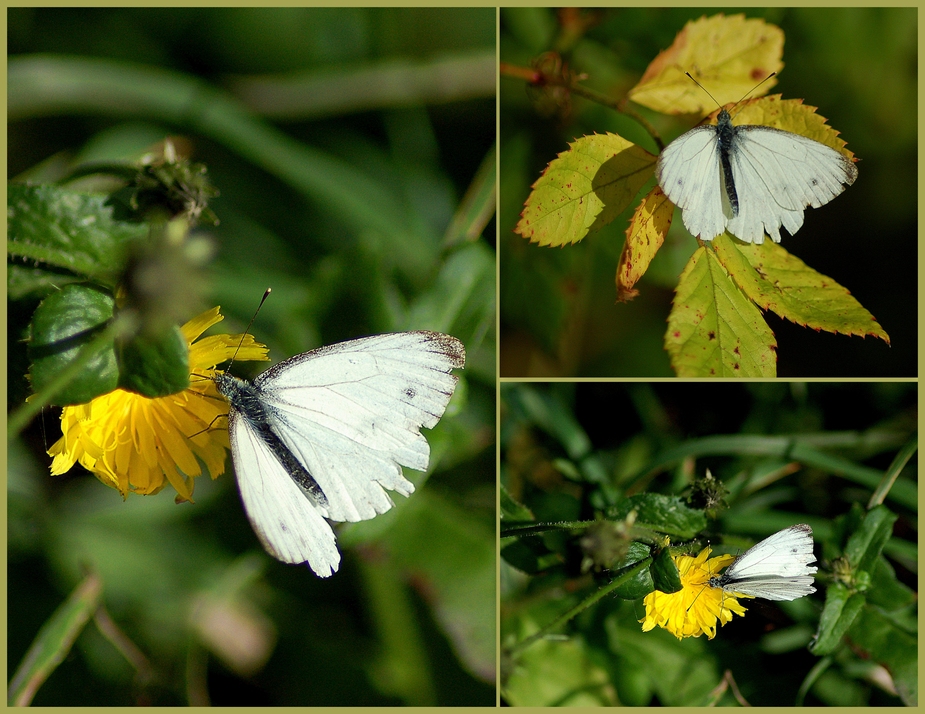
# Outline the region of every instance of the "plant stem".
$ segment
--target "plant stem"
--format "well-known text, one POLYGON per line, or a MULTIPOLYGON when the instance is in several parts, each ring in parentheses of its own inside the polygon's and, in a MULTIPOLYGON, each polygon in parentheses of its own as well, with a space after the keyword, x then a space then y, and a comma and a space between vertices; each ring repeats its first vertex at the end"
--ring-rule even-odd
POLYGON ((550 623, 528 637, 512 646, 508 652, 512 656, 521 651, 535 642, 545 637, 614 590, 621 585, 634 577, 640 572, 651 564, 653 558, 649 557, 640 561, 621 575, 560 616, 550 623))

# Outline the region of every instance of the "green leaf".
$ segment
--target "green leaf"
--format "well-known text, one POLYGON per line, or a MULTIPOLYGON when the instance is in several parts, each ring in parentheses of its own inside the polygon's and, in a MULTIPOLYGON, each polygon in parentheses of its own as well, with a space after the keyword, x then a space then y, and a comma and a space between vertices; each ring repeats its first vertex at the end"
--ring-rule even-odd
MULTIPOLYGON (((610 687, 608 671, 590 655, 589 648, 582 638, 573 638, 568 640, 541 640, 519 653, 516 664, 510 665, 510 675, 504 683, 504 696, 510 706, 605 706, 618 704, 610 687)), ((535 609, 518 617, 517 628, 518 640, 522 640, 541 628, 539 623, 546 622, 550 613, 535 609)))
POLYGON ((534 516, 530 509, 517 501, 510 494, 503 483, 500 486, 500 511, 503 518, 518 521, 530 521, 535 520, 534 516))
POLYGON ((853 570, 867 572, 871 572, 886 543, 892 535, 893 525, 899 517, 884 506, 878 506, 867 513, 859 529, 853 533, 849 539, 844 552, 853 570))
POLYGON ((660 591, 666 593, 674 593, 682 590, 682 584, 677 566, 671 555, 669 548, 663 548, 656 555, 650 570, 655 588, 660 591))
POLYGON ((102 583, 96 575, 88 575, 74 590, 68 598, 52 615, 42 627, 10 682, 8 693, 8 704, 12 706, 28 706, 39 688, 69 653, 74 642, 99 606, 102 590, 102 583))
MULTIPOLYGON (((119 222, 113 219, 111 207, 105 205, 106 196, 76 193, 48 185, 30 186, 12 184, 8 188, 8 252, 10 256, 41 264, 43 272, 58 276, 62 271, 113 287, 124 266, 127 244, 148 235, 148 227, 119 222)), ((32 282, 40 283, 38 276, 32 275, 32 282)))
POLYGON ((50 272, 46 269, 41 267, 19 265, 8 263, 7 268, 7 281, 8 299, 13 300, 19 300, 30 295, 46 295, 68 284, 78 282, 84 282, 84 278, 79 276, 65 276, 56 272, 50 272))
MULTIPOLYGON (((621 598, 629 600, 637 600, 651 593, 655 588, 652 573, 649 567, 645 567, 614 589, 613 594, 621 598)), ((629 546, 626 558, 621 562, 612 567, 615 577, 624 577, 626 571, 636 564, 648 559, 651 555, 651 548, 646 544, 634 540, 629 546)))
POLYGON ((551 162, 528 198, 515 232, 541 245, 560 246, 578 242, 590 232, 598 230, 612 221, 626 209, 653 174, 656 158, 643 149, 617 135, 608 134, 581 137, 570 145, 570 149, 551 162))
POLYGON ((898 580, 894 569, 886 557, 881 557, 875 562, 870 581, 870 588, 863 593, 868 603, 886 613, 894 613, 915 605, 917 600, 917 592, 898 580))
MULTIPOLYGON (((30 325, 29 356, 31 361, 30 378, 34 391, 39 392, 57 378, 59 374, 81 355, 82 351, 107 324, 113 316, 114 298, 101 288, 79 284, 70 284, 48 296, 37 308, 30 325)), ((100 348, 87 364, 55 397, 55 403, 61 405, 86 403, 95 397, 110 392, 118 386, 119 374, 114 342, 109 342, 100 348)))
POLYGON ((841 583, 833 583, 826 588, 826 601, 820 619, 819 627, 816 637, 810 646, 810 651, 819 656, 830 654, 840 645, 842 638, 847 632, 865 604, 865 597, 859 593, 853 593, 841 583))
POLYGON ((754 303, 746 297, 730 278, 714 251, 702 246, 693 255, 681 276, 669 319, 665 342, 674 369, 679 377, 776 377, 776 339, 754 303))
POLYGON ((120 374, 118 387, 151 398, 161 397, 181 391, 189 386, 189 351, 187 342, 179 327, 175 326, 157 335, 138 334, 127 342, 119 345, 118 354, 120 374))
POLYGON ((657 493, 645 493, 632 496, 623 501, 607 515, 613 519, 624 518, 632 511, 637 512, 636 524, 667 534, 678 540, 688 540, 694 537, 706 527, 706 518, 702 511, 688 507, 681 498, 657 493))
POLYGON ((918 706, 917 694, 918 646, 916 634, 901 629, 885 615, 873 608, 863 608, 851 629, 850 635, 853 645, 863 651, 869 658, 883 666, 890 674, 900 697, 907 706, 918 706))
POLYGON ((830 278, 815 271, 776 243, 769 241, 759 244, 745 244, 733 240, 724 234, 713 241, 717 257, 744 293, 759 306, 795 323, 818 330, 860 336, 871 335, 890 342, 887 334, 868 311, 843 287, 830 278))
POLYGON ((607 651, 620 656, 625 669, 637 668, 648 675, 657 702, 664 706, 677 707, 697 705, 706 706, 723 678, 722 671, 710 643, 703 638, 687 638, 681 641, 663 631, 643 633, 639 627, 629 628, 617 618, 608 618, 604 624, 607 637, 607 651))

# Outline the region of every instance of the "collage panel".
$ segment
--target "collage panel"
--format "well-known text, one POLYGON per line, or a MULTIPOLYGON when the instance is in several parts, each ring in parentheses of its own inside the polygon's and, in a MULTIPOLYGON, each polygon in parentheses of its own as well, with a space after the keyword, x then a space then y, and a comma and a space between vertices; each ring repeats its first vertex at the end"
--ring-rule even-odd
POLYGON ((917 706, 917 478, 919 295, 918 269, 916 8, 755 8, 733 13, 687 8, 517 8, 502 8, 500 22, 499 358, 500 362, 500 687, 503 706, 917 706), (897 130, 883 143, 876 128, 883 106, 905 105, 897 130), (879 196, 887 185, 905 205, 884 221, 879 196))
POLYGON ((741 12, 680 8, 21 8, 8 8, 8 704, 48 706, 533 706, 917 706, 917 479, 918 475, 917 8, 752 8, 741 12))
POLYGON ((494 706, 496 701, 496 242, 497 10, 491 7, 445 8, 178 7, 12 8, 8 10, 8 455, 7 644, 10 704, 45 706, 494 706))
POLYGON ((917 479, 918 385, 913 382, 805 382, 698 383, 664 382, 501 383, 501 693, 506 706, 914 706, 917 702, 917 479))
POLYGON ((709 12, 696 8, 516 8, 502 8, 500 30, 500 376, 513 378, 598 377, 915 378, 918 365, 916 8, 752 8, 742 12, 709 12))

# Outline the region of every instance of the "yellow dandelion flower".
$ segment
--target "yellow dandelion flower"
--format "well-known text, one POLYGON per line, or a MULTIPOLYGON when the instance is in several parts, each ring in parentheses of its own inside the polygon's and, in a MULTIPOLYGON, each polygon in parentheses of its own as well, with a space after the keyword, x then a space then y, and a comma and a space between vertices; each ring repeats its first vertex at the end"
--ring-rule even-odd
POLYGON ((237 360, 267 360, 267 348, 246 335, 214 335, 198 339, 205 330, 224 319, 217 306, 190 320, 180 329, 189 345, 190 385, 180 392, 152 399, 119 388, 86 404, 64 407, 61 418, 63 437, 47 451, 53 458, 51 475, 61 475, 78 462, 105 484, 118 490, 124 498, 131 492, 145 495, 157 493, 169 482, 177 492, 177 502, 192 500, 195 477, 201 476, 203 463, 213 479, 224 472, 228 436, 218 417, 227 416, 228 405, 214 385, 215 366, 235 355, 237 360))
POLYGON ((667 629, 679 639, 686 637, 698 637, 705 632, 710 640, 715 636, 717 619, 722 626, 731 621, 734 613, 741 616, 747 611, 735 598, 748 596, 708 587, 708 580, 717 574, 720 569, 732 563, 736 558, 731 555, 723 555, 707 560, 712 548, 707 547, 695 557, 685 555, 673 556, 681 577, 682 590, 669 594, 655 590, 644 598, 646 614, 641 621, 643 631, 650 631, 657 626, 667 629))

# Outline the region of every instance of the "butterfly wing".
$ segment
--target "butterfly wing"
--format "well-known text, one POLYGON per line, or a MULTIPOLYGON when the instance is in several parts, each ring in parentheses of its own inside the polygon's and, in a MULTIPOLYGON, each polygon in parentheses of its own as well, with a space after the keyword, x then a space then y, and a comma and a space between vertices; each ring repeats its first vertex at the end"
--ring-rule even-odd
POLYGON ((240 493, 251 524, 267 551, 281 561, 296 564, 306 562, 319 577, 327 577, 337 570, 340 560, 334 533, 317 506, 306 497, 256 432, 236 410, 230 409, 228 425, 231 447, 240 493))
POLYGON ((808 565, 815 561, 811 527, 805 524, 799 524, 780 531, 756 544, 733 563, 724 574, 725 579, 744 580, 770 578, 788 578, 813 574, 817 571, 817 567, 808 565))
POLYGON ((420 427, 433 428, 443 414, 458 381, 451 371, 465 366, 465 350, 459 339, 438 333, 421 331, 380 335, 336 344, 298 355, 273 367, 253 381, 273 416, 274 431, 311 474, 328 500, 327 507, 318 508, 326 518, 336 521, 357 521, 369 519, 390 509, 393 504, 386 490, 393 490, 407 496, 415 489, 403 476, 401 465, 425 472, 429 462, 429 447, 420 427))
POLYGON ((682 210, 682 219, 687 230, 704 240, 710 240, 724 232, 727 220, 725 208, 728 204, 722 185, 722 174, 716 125, 705 125, 691 130, 670 143, 661 153, 657 163, 656 174, 660 186, 672 203, 682 210))
POLYGON ((816 592, 813 586, 814 580, 813 576, 801 576, 786 578, 758 578, 741 581, 722 587, 726 592, 732 592, 775 601, 793 600, 816 592))
POLYGON ((728 220, 727 231, 746 242, 762 243, 766 233, 776 242, 781 241, 779 229, 782 225, 792 236, 802 225, 806 206, 819 207, 830 201, 856 180, 857 168, 845 155, 821 143, 795 133, 758 125, 743 125, 735 128, 734 150, 729 156, 739 201, 739 213, 728 220))

